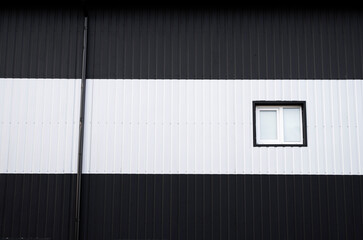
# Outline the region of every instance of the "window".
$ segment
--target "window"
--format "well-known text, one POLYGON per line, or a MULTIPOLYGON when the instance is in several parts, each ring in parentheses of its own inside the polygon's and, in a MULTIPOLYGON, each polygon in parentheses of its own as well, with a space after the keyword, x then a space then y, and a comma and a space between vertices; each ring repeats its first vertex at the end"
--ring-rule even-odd
POLYGON ((253 124, 254 146, 307 146, 306 119, 306 111, 305 107, 306 105, 305 101, 253 101, 253 124))

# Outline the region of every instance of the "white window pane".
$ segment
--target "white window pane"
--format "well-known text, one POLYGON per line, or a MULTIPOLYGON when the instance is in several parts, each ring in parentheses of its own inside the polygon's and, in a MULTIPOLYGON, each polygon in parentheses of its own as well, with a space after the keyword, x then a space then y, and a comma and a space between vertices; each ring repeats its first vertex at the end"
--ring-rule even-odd
POLYGON ((260 139, 265 140, 270 140, 277 139, 277 111, 275 110, 261 110, 260 113, 260 139))
POLYGON ((298 108, 284 108, 283 111, 283 115, 284 123, 283 121, 284 133, 284 141, 287 142, 300 142, 301 140, 301 134, 300 113, 300 109, 298 108))

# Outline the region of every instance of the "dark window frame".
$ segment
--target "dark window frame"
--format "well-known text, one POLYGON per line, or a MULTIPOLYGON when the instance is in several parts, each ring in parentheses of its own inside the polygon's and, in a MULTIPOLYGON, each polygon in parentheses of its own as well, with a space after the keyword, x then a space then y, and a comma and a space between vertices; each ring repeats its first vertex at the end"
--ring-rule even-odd
POLYGON ((306 105, 306 101, 272 101, 260 100, 258 101, 254 101, 252 102, 253 120, 253 146, 256 147, 306 147, 308 146, 307 139, 307 124, 306 105), (302 115, 302 134, 303 140, 302 144, 261 144, 257 143, 256 116, 256 108, 260 106, 275 106, 279 107, 284 106, 297 106, 301 107, 302 115))

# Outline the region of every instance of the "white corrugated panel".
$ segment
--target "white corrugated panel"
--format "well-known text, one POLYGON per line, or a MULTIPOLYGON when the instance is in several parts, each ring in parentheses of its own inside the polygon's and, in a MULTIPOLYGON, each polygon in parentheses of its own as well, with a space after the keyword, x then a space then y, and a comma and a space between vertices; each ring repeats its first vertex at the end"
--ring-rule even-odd
MULTIPOLYGON (((357 80, 101 80, 88 80, 84 156, 84 173, 165 173, 240 174, 362 174, 363 170, 362 157, 363 139, 363 80, 357 80), (252 134, 252 100, 304 100, 307 104, 307 117, 308 147, 253 147, 252 134)), ((77 163, 80 80, 70 79, 0 79, 0 173, 76 173, 77 163)))
POLYGON ((72 79, 0 79, 0 173, 75 173, 77 169, 77 161, 79 121, 80 80, 72 79))
POLYGON ((363 80, 358 80, 96 80, 88 80, 86 108, 85 153, 84 173, 150 173, 223 174, 362 174, 363 170, 362 157, 363 139, 363 80), (252 104, 253 100, 306 100, 307 115, 308 147, 253 147, 252 114, 252 104))

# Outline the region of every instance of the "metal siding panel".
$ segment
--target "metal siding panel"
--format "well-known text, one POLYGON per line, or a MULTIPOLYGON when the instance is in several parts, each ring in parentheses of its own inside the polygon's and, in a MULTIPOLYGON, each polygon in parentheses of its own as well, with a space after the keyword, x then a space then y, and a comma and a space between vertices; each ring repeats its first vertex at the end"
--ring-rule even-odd
POLYGON ((362 81, 317 80, 217 80, 92 80, 88 86, 90 95, 87 107, 85 158, 84 171, 92 173, 186 173, 190 174, 199 173, 234 174, 232 173, 266 174, 360 174, 361 159, 357 134, 353 130, 360 128, 361 116, 359 112, 360 104, 354 93, 355 89, 361 89, 362 81), (307 113, 308 147, 272 147, 268 148, 252 147, 252 100, 307 100, 307 113), (118 102, 113 100, 115 95, 123 95, 123 107, 115 107, 118 102), (121 147, 116 158, 114 145, 121 147), (112 120, 116 116, 125 116, 117 121, 112 120), (271 93, 266 89, 274 89, 276 94, 271 93), (113 130, 120 125, 118 132, 113 130), (350 113, 357 110, 357 114, 350 113))
POLYGON ((352 96, 347 98, 347 113, 348 121, 347 128, 349 141, 348 143, 348 147, 350 163, 350 172, 353 174, 357 173, 359 168, 358 165, 359 159, 357 155, 358 148, 357 143, 356 137, 355 136, 357 132, 356 123, 355 124, 356 114, 354 102, 355 98, 354 87, 352 82, 348 80, 347 83, 346 94, 352 96))
POLYGON ((1 152, 0 171, 3 173, 70 173, 75 172, 76 168, 75 162, 77 154, 75 150, 78 143, 77 118, 78 118, 80 81, 72 79, 66 80, 55 79, 51 80, 41 79, 0 79, 0 93, 3 97, 2 99, 3 103, 0 108, 2 119, 1 130, 1 152), (65 92, 69 91, 69 95, 65 92), (68 107, 71 111, 67 111, 68 107))
POLYGON ((6 239, 60 239, 70 239, 73 234, 73 224, 70 224, 73 220, 71 213, 74 208, 74 197, 72 193, 75 192, 75 175, 64 174, 60 175, 54 174, 44 174, 40 175, 34 174, 0 174, 0 181, 2 184, 0 189, 2 197, 0 200, 0 221, 1 225, 0 232, 0 237, 6 239))
MULTIPOLYGON (((340 103, 340 95, 339 88, 340 90, 339 81, 334 84, 336 85, 336 89, 334 89, 336 96, 334 102, 334 106, 337 106, 334 110, 335 114, 335 119, 336 119, 334 128, 333 130, 335 134, 335 139, 334 137, 335 144, 337 144, 342 147, 342 138, 343 138, 342 134, 340 130, 342 129, 341 124, 340 112, 341 110, 339 106, 341 106, 340 103)), ((343 151, 341 147, 336 149, 336 162, 337 172, 341 174, 345 173, 344 172, 343 170, 344 168, 342 160, 343 153, 341 152, 343 151)))
POLYGON ((318 79, 322 78, 333 79, 345 79, 352 78, 359 79, 361 75, 359 54, 361 49, 357 24, 363 20, 358 12, 314 11, 297 10, 288 12, 283 10, 270 10, 262 11, 221 9, 193 10, 129 9, 131 10, 91 10, 90 15, 90 30, 90 47, 89 51, 90 67, 87 71, 89 78, 162 79, 284 79, 318 79), (120 59, 121 63, 114 67, 115 59, 120 59))
MULTIPOLYGON (((359 81, 342 83, 335 81, 312 83, 302 80, 289 82, 281 81, 253 82, 236 81, 235 96, 228 90, 232 80, 212 83, 208 80, 191 82, 181 81, 127 83, 111 80, 105 84, 92 81, 86 119, 93 120, 86 123, 85 169, 95 169, 97 173, 160 173, 189 173, 189 175, 85 175, 83 198, 87 210, 83 212, 83 239, 138 238, 203 238, 232 238, 234 233, 240 238, 266 238, 270 223, 270 235, 279 238, 352 238, 362 235, 361 212, 362 184, 359 176, 338 176, 342 174, 361 174, 362 118, 361 103, 363 84, 359 81), (251 119, 251 101, 256 97, 271 99, 291 99, 295 97, 308 100, 309 148, 264 149, 252 148, 251 119), (297 184, 300 176, 194 175, 199 169, 203 173, 331 174, 336 176, 301 176, 301 183, 297 184), (233 224, 234 205, 229 202, 229 193, 235 194, 237 224, 233 224), (174 126, 168 128, 168 112, 174 126), (199 115, 200 106, 207 111, 199 115), (193 217, 200 209, 199 219, 193 217), (232 185, 234 176, 236 180, 235 190, 232 185), (142 127, 144 113, 146 126, 142 127), (232 107, 231 102, 233 98, 236 105, 232 107), (263 189, 268 184, 268 193, 263 189), (234 115, 237 123, 233 125, 234 115)), ((91 78, 225 79, 243 78, 318 79, 361 79, 361 69, 361 29, 357 28, 362 19, 358 13, 299 12, 288 14, 284 11, 273 12, 207 10, 170 12, 157 10, 109 11, 97 11, 91 13, 90 53, 88 73, 91 78), (230 53, 232 34, 234 47, 230 53)), ((72 12, 50 13, 26 11, 24 15, 18 12, 6 12, 0 20, 1 31, 0 56, 0 71, 4 76, 37 77, 76 77, 80 75, 81 27, 80 14, 72 12), (18 32, 10 29, 24 29, 18 32)), ((35 119, 43 124, 29 126, 13 124, 10 128, 2 121, 0 155, 18 159, 14 162, 0 161, 0 167, 17 171, 22 168, 37 172, 59 169, 76 171, 76 161, 60 161, 60 139, 66 138, 64 155, 76 159, 77 140, 71 139, 78 129, 76 104, 66 110, 69 122, 65 135, 61 135, 62 126, 49 124, 57 121, 63 113, 60 98, 79 99, 76 82, 58 90, 56 84, 23 84, 20 89, 22 98, 15 99, 8 105, 3 105, 6 113, 18 105, 24 105, 27 97, 34 99, 27 102, 27 107, 35 105, 37 110, 13 111, 10 119, 35 119), (41 162, 22 162, 20 151, 35 158, 39 156, 41 162), (41 150, 32 139, 32 134, 42 139, 41 150), (53 159, 57 164, 53 165, 46 159, 53 159)), ((74 177, 62 180, 63 175, 36 176, 3 175, 0 190, 5 191, 0 200, 0 236, 16 236, 20 232, 25 236, 51 236, 55 239, 69 239, 72 232, 71 219, 74 177)), ((0 120, 6 119, 6 114, 0 114, 0 120)))
POLYGON ((322 142, 324 158, 326 172, 333 172, 334 170, 334 166, 333 155, 332 151, 329 150, 328 146, 333 146, 333 135, 332 131, 333 127, 332 111, 331 111, 333 107, 331 103, 330 99, 332 99, 332 93, 333 92, 329 91, 331 82, 327 81, 322 81, 322 105, 323 123, 322 127, 323 135, 323 144, 322 142), (325 89, 329 89, 326 92, 325 89))
MULTIPOLYGON (((158 169, 163 169, 162 171, 164 171, 164 167, 163 148, 164 148, 163 136, 164 125, 163 120, 164 113, 163 102, 164 95, 163 94, 163 81, 159 81, 157 83, 156 81, 156 86, 155 113, 155 156, 154 167, 153 171, 156 171, 158 169)), ((133 111, 137 111, 139 109, 135 108, 134 107, 133 111)), ((185 142, 185 148, 187 149, 187 142, 185 142)), ((187 170, 188 165, 187 162, 185 166, 187 170)), ((135 141, 135 145, 137 146, 138 145, 137 141, 135 141)), ((134 123, 131 119, 131 121, 132 127, 134 123)), ((187 155, 187 151, 183 152, 187 155)), ((186 103, 187 105, 187 101, 183 101, 186 103)), ((132 169, 136 171, 138 170, 136 169, 132 169)), ((186 157, 182 159, 187 159, 186 157)), ((185 134, 187 134, 185 130, 185 134)))
MULTIPOLYGON (((146 168, 147 148, 147 139, 146 134, 144 136, 143 133, 146 133, 148 125, 147 116, 147 110, 143 110, 141 106, 147 106, 148 102, 148 85, 144 85, 140 84, 140 89, 139 114, 139 126, 138 133, 139 143, 137 144, 138 148, 137 153, 138 151, 138 166, 137 168, 142 172, 146 172, 146 168)), ((163 142, 167 144, 171 141, 167 140, 163 142)))
POLYGON ((353 61, 354 67, 354 79, 363 76, 361 67, 362 65, 362 48, 360 34, 359 19, 356 15, 353 20, 352 18, 351 24, 351 28, 352 40, 351 45, 352 43, 353 54, 355 61, 353 61))
POLYGON ((83 32, 82 23, 82 12, 77 10, 65 9, 61 10, 51 9, 24 10, 20 9, 11 10, 1 9, 1 35, 2 43, 0 46, 1 60, 0 78, 69 78, 73 79, 79 77, 81 73, 80 63, 81 59, 82 43, 80 40, 83 32))
MULTIPOLYGON (((148 125, 146 131, 146 137, 148 144, 147 143, 146 162, 146 169, 154 169, 155 153, 155 146, 156 142, 155 140, 156 136, 155 131, 155 99, 156 97, 155 92, 156 86, 155 82, 151 81, 149 82, 148 80, 147 84, 148 90, 148 102, 146 112, 147 110, 147 117, 148 125)), ((123 159, 123 161, 128 161, 125 159, 123 159)), ((177 160, 177 157, 173 158, 177 160)), ((178 168, 177 164, 175 164, 177 166, 177 170, 178 168)))
POLYGON ((316 114, 315 112, 316 119, 316 123, 315 121, 316 127, 316 140, 317 142, 316 147, 318 150, 317 154, 315 159, 317 159, 317 171, 319 172, 323 172, 326 168, 325 162, 324 149, 326 146, 324 143, 324 138, 325 136, 323 131, 324 117, 323 93, 322 81, 320 81, 322 80, 316 81, 315 87, 316 101, 316 114))
MULTIPOLYGON (((355 27, 362 19, 354 12, 349 14, 325 11, 318 15, 314 12, 298 11, 288 14, 283 11, 273 11, 258 12, 221 10, 217 11, 178 11, 138 10, 129 11, 93 11, 90 16, 90 47, 89 76, 100 78, 118 77, 137 78, 144 76, 148 78, 283 78, 359 78, 361 71, 357 66, 362 65, 359 56, 361 47, 358 39, 360 35, 355 27), (233 58, 234 51, 230 54, 231 44, 236 51, 240 44, 244 45, 240 53, 245 56, 244 64, 238 64, 239 53, 233 58), (265 41, 264 33, 270 30, 273 41, 265 41), (92 59, 100 59, 100 63, 94 64, 92 59), (93 55, 94 50, 98 52, 101 58, 93 55), (176 62, 180 63, 169 66, 169 62, 176 62), (186 41, 182 40, 182 31, 186 41), (344 62, 338 64, 335 60, 344 62), (208 64, 214 64, 212 69, 208 64), (274 71, 268 66, 274 66, 274 71), (234 71, 231 66, 236 66, 234 71), (240 29, 244 34, 240 35, 240 29), (308 64, 305 70, 304 64, 308 64), (241 68, 242 72, 236 70, 241 68), (292 53, 298 50, 297 54, 292 53), (156 64, 151 64, 151 60, 156 64)), ((2 26, 2 36, 8 39, 3 41, 4 63, 4 76, 18 77, 22 76, 31 77, 67 77, 78 76, 80 49, 81 17, 79 12, 71 10, 57 11, 3 11, 2 26)))

